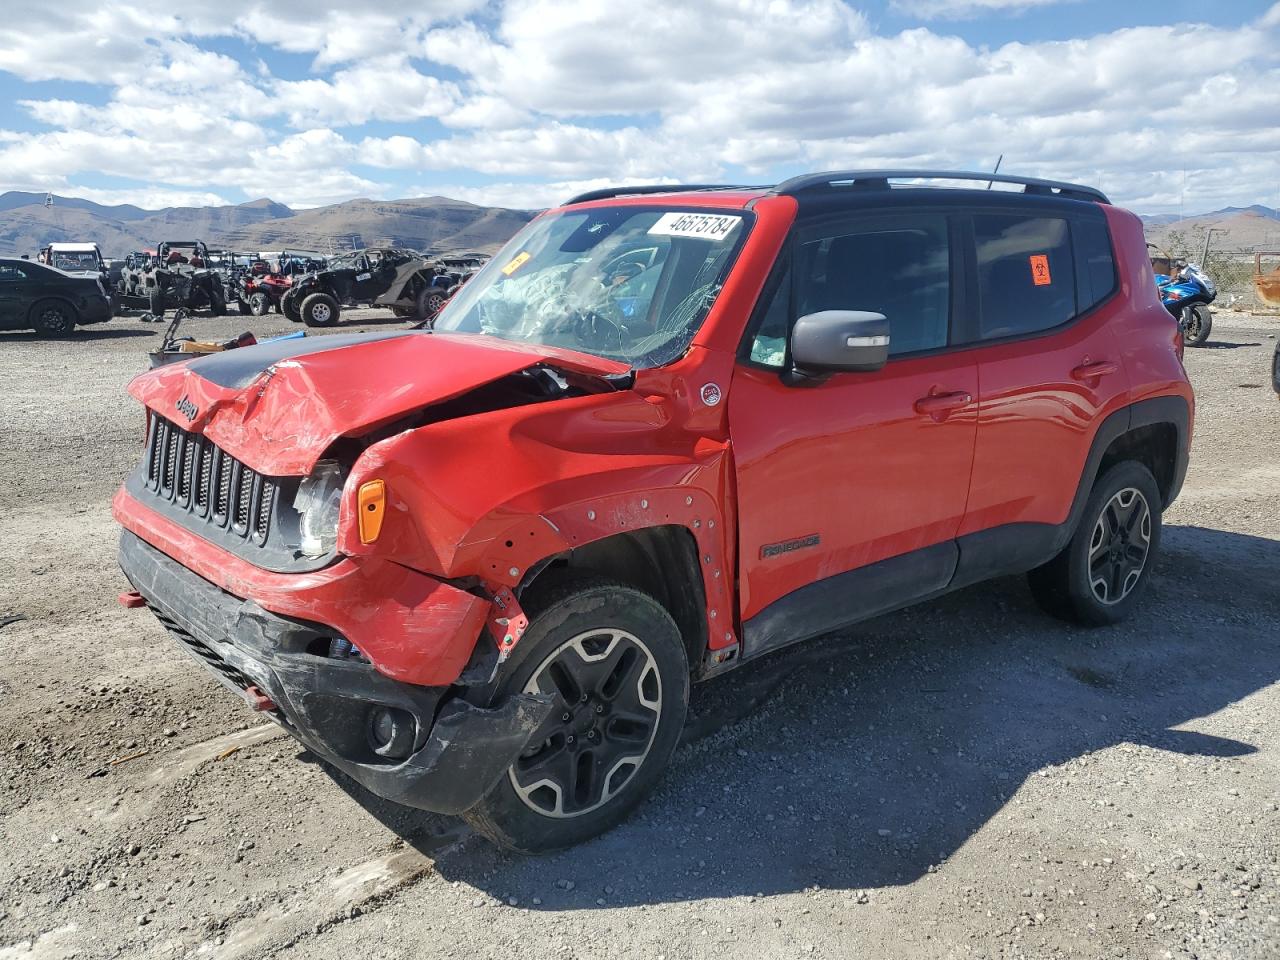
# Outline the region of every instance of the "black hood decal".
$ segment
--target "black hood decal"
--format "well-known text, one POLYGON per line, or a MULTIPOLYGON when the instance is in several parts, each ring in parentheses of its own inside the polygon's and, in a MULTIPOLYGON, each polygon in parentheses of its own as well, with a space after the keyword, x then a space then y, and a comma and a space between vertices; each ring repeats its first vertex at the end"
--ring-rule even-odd
POLYGON ((398 330, 384 333, 327 335, 281 340, 204 355, 187 362, 187 369, 221 387, 239 389, 246 387, 272 366, 283 361, 310 354, 405 336, 423 336, 421 332, 398 330))

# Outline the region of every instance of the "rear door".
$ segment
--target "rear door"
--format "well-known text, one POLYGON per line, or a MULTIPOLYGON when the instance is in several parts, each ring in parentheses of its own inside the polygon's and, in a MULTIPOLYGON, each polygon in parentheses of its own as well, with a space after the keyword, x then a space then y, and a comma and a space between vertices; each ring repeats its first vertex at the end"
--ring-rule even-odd
POLYGON ((976 429, 977 366, 969 352, 951 350, 951 318, 957 298, 953 219, 942 212, 851 215, 800 231, 763 296, 729 394, 729 421, 735 461, 739 533, 739 577, 744 656, 808 637, 944 588, 955 570, 954 542, 965 508, 976 429), (890 360, 882 370, 868 373, 840 373, 807 385, 789 383, 785 371, 788 334, 796 316, 833 309, 883 312, 890 320, 890 360))
POLYGON ((969 222, 971 263, 975 303, 962 336, 973 345, 980 386, 977 436, 973 474, 961 537, 960 584, 1043 561, 1067 520, 1096 429, 1105 417, 1128 402, 1128 382, 1109 321, 1125 302, 1119 297, 1110 239, 1102 212, 1074 203, 1071 208, 995 210, 973 214, 969 222))

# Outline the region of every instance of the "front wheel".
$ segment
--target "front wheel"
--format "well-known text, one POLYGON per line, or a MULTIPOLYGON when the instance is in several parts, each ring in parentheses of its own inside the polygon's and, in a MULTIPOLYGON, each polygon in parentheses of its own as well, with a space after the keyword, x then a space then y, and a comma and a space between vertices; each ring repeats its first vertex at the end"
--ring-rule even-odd
POLYGON ((1196 303, 1184 306, 1180 312, 1178 321, 1183 333, 1184 344, 1189 347, 1201 346, 1208 340, 1212 327, 1212 316, 1207 304, 1196 303))
POLYGON ((308 326, 319 327, 333 326, 338 322, 340 315, 340 308, 338 302, 331 296, 325 293, 313 293, 303 301, 299 310, 302 321, 308 326))
POLYGON ((1041 607, 1054 616, 1088 626, 1115 624, 1128 616, 1147 585, 1159 548, 1163 505, 1159 489, 1149 469, 1135 461, 1124 461, 1110 468, 1095 484, 1074 535, 1060 554, 1028 575, 1031 591, 1041 607))
POLYGON ((247 311, 256 317, 263 316, 267 314, 270 308, 270 299, 266 293, 260 291, 250 294, 246 301, 247 311))
POLYGON ((678 743, 688 706, 689 666, 679 630, 667 611, 654 598, 621 584, 591 581, 563 587, 527 609, 538 609, 508 666, 509 670, 497 693, 499 698, 520 692, 553 696, 555 705, 547 722, 495 786, 464 817, 480 833, 502 847, 524 853, 543 853, 580 843, 620 823, 656 784, 678 743))

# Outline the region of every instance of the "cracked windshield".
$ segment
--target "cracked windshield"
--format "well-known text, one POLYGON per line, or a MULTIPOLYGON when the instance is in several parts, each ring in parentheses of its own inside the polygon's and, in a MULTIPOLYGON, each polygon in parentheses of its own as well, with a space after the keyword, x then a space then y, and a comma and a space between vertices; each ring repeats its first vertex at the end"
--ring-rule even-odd
POLYGON ((436 321, 435 329, 445 332, 483 333, 501 338, 570 349, 625 362, 635 368, 659 367, 683 354, 716 298, 733 256, 746 232, 742 213, 697 213, 629 206, 601 208, 538 219, 511 241, 482 274, 461 290, 436 321))

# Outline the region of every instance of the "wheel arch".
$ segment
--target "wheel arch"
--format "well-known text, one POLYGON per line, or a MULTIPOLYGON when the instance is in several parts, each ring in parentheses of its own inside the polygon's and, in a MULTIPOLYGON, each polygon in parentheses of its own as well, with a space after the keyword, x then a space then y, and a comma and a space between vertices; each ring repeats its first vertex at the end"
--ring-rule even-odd
POLYGON ((1136 460, 1148 468, 1156 479, 1165 509, 1171 505, 1179 494, 1187 467, 1191 425, 1191 406, 1183 396, 1173 395, 1141 400, 1109 416, 1098 429, 1072 510, 1073 528, 1097 478, 1113 465, 1124 460, 1136 460))
POLYGON ((536 584, 540 590, 559 582, 588 574, 619 582, 650 595, 671 615, 681 634, 691 669, 696 673, 705 658, 709 643, 706 594, 698 545, 691 530, 680 524, 668 524, 613 534, 550 556, 533 568, 517 588, 516 593, 519 597, 536 584))

